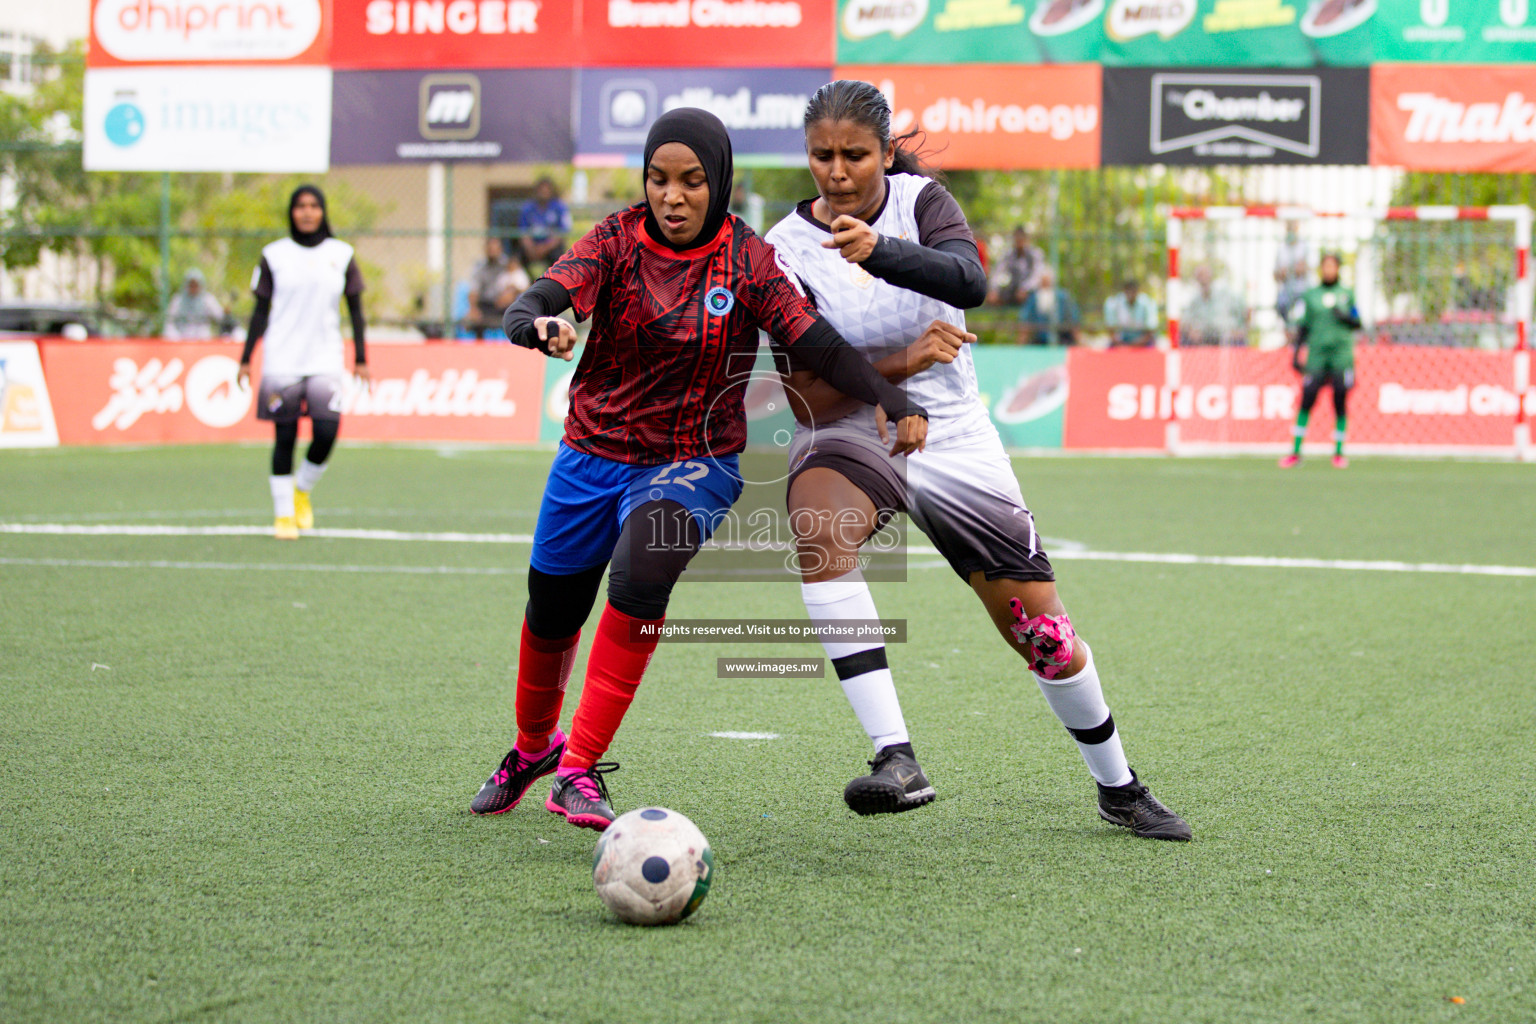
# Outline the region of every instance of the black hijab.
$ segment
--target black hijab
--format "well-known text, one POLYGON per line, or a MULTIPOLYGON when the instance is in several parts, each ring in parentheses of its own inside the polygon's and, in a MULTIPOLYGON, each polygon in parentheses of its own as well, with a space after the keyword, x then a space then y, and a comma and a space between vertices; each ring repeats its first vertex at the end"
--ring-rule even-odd
POLYGON ((650 128, 645 145, 643 167, 648 170, 655 151, 667 143, 676 142, 689 146, 704 169, 710 192, 710 198, 704 222, 698 235, 687 243, 680 245, 667 241, 647 201, 645 223, 647 232, 654 241, 675 251, 681 251, 706 245, 716 237, 727 217, 733 186, 733 158, 730 138, 721 120, 706 110, 686 107, 672 110, 660 116, 650 128))
POLYGON ((294 241, 303 246, 312 247, 332 236, 327 214, 325 197, 319 188, 313 185, 305 184, 295 189, 290 198, 289 209, 289 219, 290 235, 294 241), (312 232, 300 232, 293 219, 293 211, 300 197, 305 194, 313 196, 322 210, 322 219, 317 229, 312 232))

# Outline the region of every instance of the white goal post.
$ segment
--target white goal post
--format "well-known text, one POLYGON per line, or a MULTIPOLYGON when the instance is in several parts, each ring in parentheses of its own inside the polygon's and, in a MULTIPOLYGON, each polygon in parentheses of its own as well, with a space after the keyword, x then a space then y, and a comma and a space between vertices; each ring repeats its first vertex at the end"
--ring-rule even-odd
MULTIPOLYGON (((1357 384, 1349 400, 1350 448, 1364 452, 1525 456, 1530 451, 1530 415, 1536 404, 1530 373, 1530 326, 1535 295, 1531 262, 1532 210, 1524 206, 1455 207, 1425 206, 1326 211, 1291 205, 1188 207, 1171 209, 1167 218, 1167 313, 1169 345, 1163 404, 1168 452, 1273 451, 1286 442, 1274 421, 1293 417, 1283 389, 1296 383, 1285 349, 1291 337, 1286 315, 1302 290, 1317 282, 1317 264, 1324 253, 1340 256, 1343 281, 1354 289, 1362 321, 1357 350, 1357 384)), ((1332 409, 1314 419, 1314 434, 1332 430, 1332 409)), ((1323 440, 1313 436, 1307 446, 1321 449, 1323 440)))

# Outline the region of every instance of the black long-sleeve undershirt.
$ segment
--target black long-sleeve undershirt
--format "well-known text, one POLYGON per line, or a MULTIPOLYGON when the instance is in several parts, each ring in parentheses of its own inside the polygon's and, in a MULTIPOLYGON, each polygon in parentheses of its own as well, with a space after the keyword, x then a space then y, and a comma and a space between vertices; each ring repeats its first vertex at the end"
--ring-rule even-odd
MULTIPOLYGON (((914 415, 927 417, 927 411, 899 388, 888 381, 819 314, 815 321, 789 349, 800 364, 811 370, 841 392, 870 405, 880 405, 893 422, 914 415)), ((547 278, 540 278, 506 310, 503 319, 504 332, 512 343, 548 354, 548 343, 538 337, 534 324, 535 318, 559 315, 571 307, 570 295, 564 287, 547 278)))
MULTIPOLYGON (((270 320, 271 297, 258 296, 249 324, 240 360, 241 364, 249 364, 256 345, 264 335, 270 320)), ((346 295, 353 333, 355 365, 366 365, 365 321, 360 293, 346 295)))
POLYGON ((240 360, 241 364, 249 364, 256 345, 264 335, 269 322, 271 303, 270 297, 258 296, 249 324, 240 360))
POLYGON ((984 303, 987 292, 987 281, 974 240, 965 239, 947 239, 932 247, 904 239, 881 234, 873 251, 862 265, 867 272, 891 284, 914 291, 960 309, 974 308, 984 303))
POLYGON ((349 294, 347 298, 349 316, 353 332, 354 352, 354 361, 356 365, 366 365, 365 324, 361 294, 349 294))
POLYGON ((548 277, 541 277, 522 293, 503 314, 503 331, 513 344, 549 354, 548 342, 538 337, 534 322, 536 318, 558 316, 573 305, 568 289, 548 277))

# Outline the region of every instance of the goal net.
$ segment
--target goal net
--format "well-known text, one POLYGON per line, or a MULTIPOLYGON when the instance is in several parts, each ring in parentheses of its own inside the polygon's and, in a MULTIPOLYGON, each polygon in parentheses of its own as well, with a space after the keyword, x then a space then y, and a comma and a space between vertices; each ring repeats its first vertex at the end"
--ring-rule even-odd
MULTIPOLYGON (((1354 290, 1362 322, 1356 345, 1356 384, 1349 397, 1348 443, 1355 451, 1521 455, 1529 445, 1528 413, 1536 410, 1536 394, 1531 393, 1527 336, 1532 306, 1529 208, 1512 206, 1479 208, 1421 207, 1329 212, 1290 207, 1204 207, 1173 210, 1168 220, 1168 311, 1170 342, 1167 389, 1168 447, 1173 451, 1278 451, 1288 444, 1299 398, 1299 379, 1289 360, 1295 307, 1303 292, 1318 282, 1318 263, 1327 253, 1340 257, 1342 282, 1354 290)), ((1330 394, 1325 391, 1314 409, 1306 440, 1307 449, 1327 450, 1335 427, 1330 394)))

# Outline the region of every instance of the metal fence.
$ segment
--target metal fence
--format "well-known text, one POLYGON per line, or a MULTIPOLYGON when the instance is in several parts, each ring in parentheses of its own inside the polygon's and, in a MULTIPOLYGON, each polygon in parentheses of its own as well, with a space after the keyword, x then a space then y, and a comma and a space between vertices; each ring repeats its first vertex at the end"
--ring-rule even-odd
MULTIPOLYGON (((570 203, 577 235, 607 213, 639 197, 637 172, 471 162, 342 167, 322 175, 86 173, 65 121, 79 125, 78 97, 56 95, 80 71, 76 58, 64 59, 30 97, 0 96, 1 127, 0 155, 0 299, 59 299, 83 302, 103 332, 147 334, 161 330, 168 302, 190 270, 198 270, 228 312, 222 329, 237 332, 251 309, 250 282, 262 245, 285 234, 287 194, 303 180, 325 189, 335 234, 355 245, 366 281, 365 309, 380 338, 461 334, 470 276, 489 236, 516 243, 516 213, 542 175, 554 179, 570 203), (52 80, 56 111, 31 125, 18 114, 48 88, 52 80)), ((1207 204, 1293 203, 1322 208, 1423 204, 1472 206, 1536 203, 1536 179, 1526 175, 1405 174, 1375 167, 1172 168, 1153 166, 1070 171, 954 172, 947 178, 999 273, 1016 227, 1024 225, 1090 334, 1102 327, 1102 304, 1125 278, 1135 278, 1162 308, 1166 213, 1173 207, 1207 204)), ((738 174, 739 212, 768 227, 813 189, 804 169, 743 169, 738 174)), ((969 320, 985 341, 1012 342, 1023 339, 1016 306, 1004 302, 976 311, 969 320)), ((1425 275, 1444 260, 1426 260, 1425 275)))

